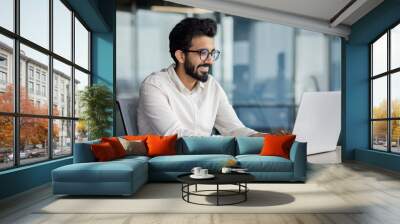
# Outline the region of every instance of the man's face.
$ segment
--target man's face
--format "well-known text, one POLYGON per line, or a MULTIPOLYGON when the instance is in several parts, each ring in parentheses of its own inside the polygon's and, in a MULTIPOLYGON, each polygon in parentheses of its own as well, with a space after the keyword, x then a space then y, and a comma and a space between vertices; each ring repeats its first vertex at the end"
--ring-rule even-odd
MULTIPOLYGON (((208 79, 208 74, 211 66, 214 62, 211 55, 203 60, 200 58, 200 53, 196 52, 186 52, 186 55, 184 63, 184 68, 186 73, 193 78, 202 82, 206 82, 208 79)), ((191 39, 192 46, 188 50, 192 51, 196 51, 206 49, 210 52, 214 49, 214 39, 207 36, 201 36, 191 39)))

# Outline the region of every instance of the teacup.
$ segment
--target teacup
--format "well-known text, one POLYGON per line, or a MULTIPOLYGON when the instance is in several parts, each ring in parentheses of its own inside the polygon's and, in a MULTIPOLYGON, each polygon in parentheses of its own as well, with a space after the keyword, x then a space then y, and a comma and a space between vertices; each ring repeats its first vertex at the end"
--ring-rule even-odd
POLYGON ((208 169, 201 169, 200 172, 200 176, 207 176, 208 174, 208 169))
POLYGON ((202 169, 202 167, 194 167, 195 168, 192 168, 191 172, 195 175, 197 175, 198 176, 202 174, 200 173, 202 169))
POLYGON ((231 168, 227 167, 222 167, 222 168, 221 172, 224 173, 229 173, 233 170, 231 168))

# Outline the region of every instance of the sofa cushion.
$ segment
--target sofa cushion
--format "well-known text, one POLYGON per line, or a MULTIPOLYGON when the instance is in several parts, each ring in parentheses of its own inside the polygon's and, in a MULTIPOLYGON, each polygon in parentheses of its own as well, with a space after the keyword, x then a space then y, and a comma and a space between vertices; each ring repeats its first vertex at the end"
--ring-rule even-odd
POLYGON ((52 171, 53 181, 62 182, 128 182, 132 181, 133 173, 138 172, 142 172, 147 171, 146 166, 147 166, 146 162, 139 159, 123 159, 121 160, 117 160, 105 162, 80 163, 72 164, 60 167, 52 171))
POLYGON ((262 137, 237 137, 236 140, 237 144, 236 145, 236 155, 253 154, 258 154, 260 153, 264 143, 264 138, 262 137))
POLYGON ((191 172, 192 167, 202 167, 208 169, 212 172, 218 171, 225 165, 227 161, 231 159, 236 159, 230 155, 223 155, 209 154, 207 155, 184 155, 164 156, 154 157, 149 160, 149 169, 151 172, 158 171, 168 172, 172 171, 177 172, 191 172))
POLYGON ((119 137, 105 137, 101 138, 102 143, 105 142, 111 143, 110 144, 114 150, 115 154, 117 158, 121 158, 126 156, 126 152, 123 146, 120 142, 118 138, 119 137))
POLYGON ((110 143, 106 142, 104 142, 97 144, 93 144, 91 145, 91 149, 97 161, 101 161, 100 162, 113 160, 118 158, 115 151, 110 143))
POLYGON ((238 161, 241 168, 247 168, 249 172, 292 172, 293 170, 293 165, 292 161, 289 160, 282 157, 272 156, 249 155, 239 155, 235 157, 238 161))
POLYGON ((147 155, 152 157, 156 156, 171 155, 175 155, 176 153, 176 147, 177 135, 166 136, 150 135, 149 135, 146 140, 148 151, 147 155))
POLYGON ((96 159, 92 151, 91 150, 91 145, 94 144, 98 144, 102 141, 98 140, 94 140, 92 141, 91 141, 75 143, 74 151, 73 156, 73 162, 76 163, 94 162, 97 160, 96 159))
POLYGON ((192 136, 194 137, 182 137, 178 143, 177 150, 177 154, 193 155, 206 154, 219 154, 234 155, 235 151, 235 146, 234 137, 219 136, 205 137, 198 137, 192 136))
POLYGON ((292 134, 284 135, 272 135, 268 134, 264 136, 264 144, 262 149, 260 153, 260 155, 265 156, 278 156, 283 157, 287 159, 289 159, 290 150, 293 143, 295 141, 296 135, 290 135, 292 134))

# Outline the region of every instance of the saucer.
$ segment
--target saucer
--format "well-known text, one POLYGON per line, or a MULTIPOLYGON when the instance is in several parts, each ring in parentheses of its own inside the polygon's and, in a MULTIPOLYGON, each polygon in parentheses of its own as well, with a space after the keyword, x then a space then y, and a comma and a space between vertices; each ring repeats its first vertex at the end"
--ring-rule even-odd
POLYGON ((191 176, 190 174, 190 178, 197 179, 210 179, 215 177, 215 176, 211 174, 203 175, 196 175, 192 174, 191 176))

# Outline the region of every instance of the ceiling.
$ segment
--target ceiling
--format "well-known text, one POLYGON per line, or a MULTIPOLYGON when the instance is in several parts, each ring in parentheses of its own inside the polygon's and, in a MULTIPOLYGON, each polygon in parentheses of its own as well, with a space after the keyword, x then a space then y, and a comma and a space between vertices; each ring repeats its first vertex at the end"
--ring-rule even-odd
POLYGON ((247 0, 245 1, 241 0, 168 0, 176 3, 225 13, 240 16, 256 19, 289 26, 301 28, 309 30, 343 37, 347 38, 351 31, 351 25, 357 21, 363 16, 384 1, 382 0, 247 0))

